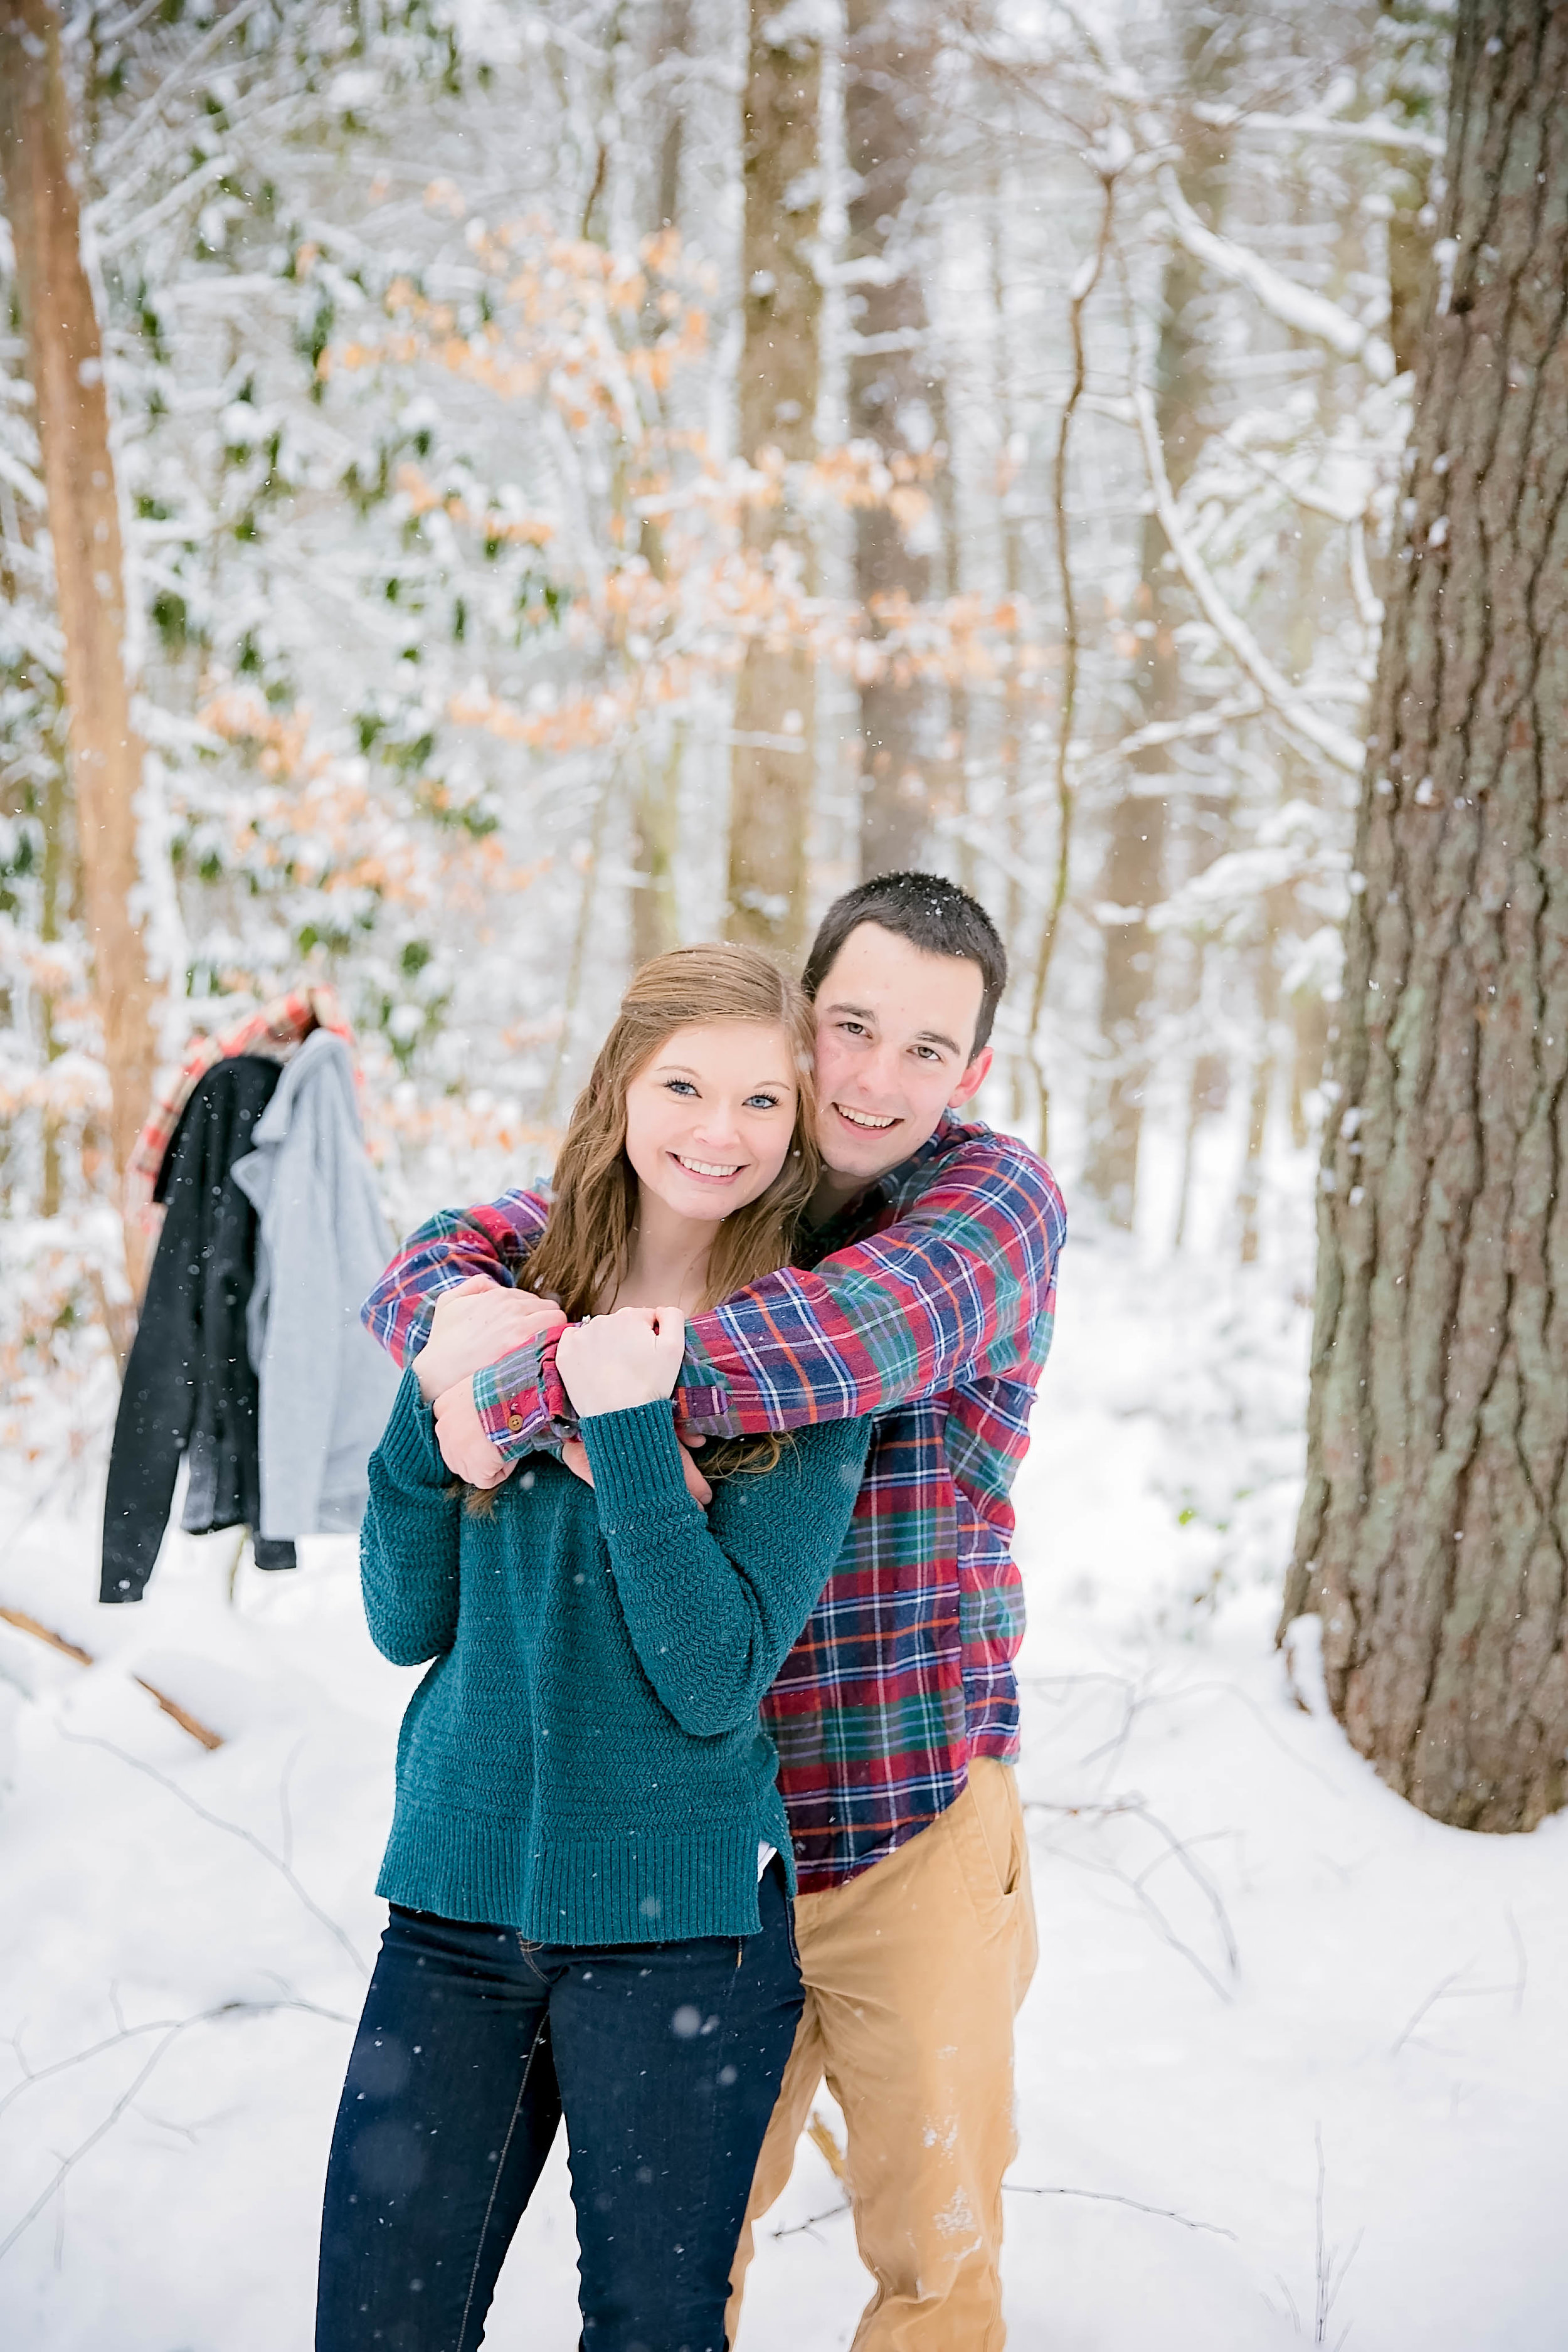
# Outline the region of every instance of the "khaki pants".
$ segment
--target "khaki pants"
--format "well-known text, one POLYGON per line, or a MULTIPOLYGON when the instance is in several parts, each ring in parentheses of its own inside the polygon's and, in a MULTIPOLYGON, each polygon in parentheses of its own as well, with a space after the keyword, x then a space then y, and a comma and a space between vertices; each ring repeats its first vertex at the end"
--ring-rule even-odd
POLYGON ((999 2352, 1005 2342, 999 2270, 1003 2174, 1015 2154, 1013 2023, 1037 1957, 1026 1836, 1014 1770, 994 1759, 977 1759, 956 1803, 893 1854, 840 1887, 800 1897, 795 1916, 806 2003, 758 2166, 734 2269, 727 2327, 733 2345, 755 2223, 786 2187, 813 2098, 824 2075, 847 2120, 848 2179, 859 2252, 877 2282, 852 2352, 999 2352))

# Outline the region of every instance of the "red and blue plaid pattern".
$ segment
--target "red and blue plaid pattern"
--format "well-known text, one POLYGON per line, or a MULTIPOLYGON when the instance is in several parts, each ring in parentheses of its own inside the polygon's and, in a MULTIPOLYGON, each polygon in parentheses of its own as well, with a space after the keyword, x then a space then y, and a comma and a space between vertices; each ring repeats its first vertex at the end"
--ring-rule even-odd
MULTIPOLYGON (((1012 1556, 1011 1485, 1027 1444, 1027 1418, 1050 1341, 1065 1209, 1048 1169, 1016 1139, 949 1118, 927 1144, 838 1222, 808 1236, 812 1264, 784 1269, 690 1321, 678 1406, 686 1421, 713 1436, 749 1433, 868 1413, 878 1416, 861 1492, 838 1565, 766 1703, 804 1889, 829 1887, 881 1860, 945 1809, 962 1790, 973 1756, 1016 1757, 1018 1706, 1013 1664, 1023 1632, 1022 1587, 1012 1556)), ((514 1192, 489 1204, 438 1214, 413 1235, 364 1306, 365 1323, 401 1362, 422 1345, 436 1295, 476 1272, 514 1280, 548 1213, 539 1194, 514 1192)), ((549 1341, 511 1354, 475 1380, 476 1402, 491 1439, 507 1456, 558 1444, 574 1426, 549 1341)))
POLYGON ((127 1171, 128 1197, 145 1217, 152 1210, 156 1184, 185 1106, 204 1076, 222 1060, 254 1052, 275 1055, 303 1040, 314 1028, 322 1027, 343 1038, 353 1049, 353 1034, 331 988, 319 983, 269 1002, 216 1034, 202 1033, 193 1037, 178 1067, 163 1075, 156 1098, 131 1155, 127 1171))

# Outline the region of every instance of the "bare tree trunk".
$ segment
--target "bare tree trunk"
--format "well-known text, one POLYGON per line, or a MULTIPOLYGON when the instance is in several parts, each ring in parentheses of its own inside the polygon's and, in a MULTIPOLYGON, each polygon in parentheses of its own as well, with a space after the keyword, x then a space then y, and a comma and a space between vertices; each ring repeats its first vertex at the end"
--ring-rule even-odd
MULTIPOLYGON (((847 0, 845 103, 846 142, 851 176, 847 264, 852 275, 849 310, 854 333, 849 369, 849 422, 852 439, 876 445, 890 469, 923 455, 937 438, 941 402, 930 379, 926 312, 920 260, 915 182, 930 107, 932 42, 930 26, 917 21, 908 0, 847 0)), ((921 865, 932 820, 928 748, 920 741, 930 697, 921 682, 889 671, 861 686, 862 788, 862 870, 867 876, 921 865)), ((890 508, 879 503, 857 509, 855 557, 857 595, 868 613, 871 637, 881 636, 888 605, 922 602, 931 591, 930 553, 912 545, 890 508)))
MULTIPOLYGON (((657 184, 654 193, 655 227, 667 229, 679 227, 679 205, 687 94, 681 79, 670 81, 664 95, 665 120, 659 145, 657 184)), ((664 0, 658 29, 658 56, 666 65, 676 57, 685 58, 690 36, 690 0, 664 0)))
MULTIPOLYGON (((647 750, 638 756, 630 803, 632 865, 644 882, 629 893, 632 970, 679 943, 679 928, 675 877, 679 845, 679 797, 685 730, 677 724, 663 757, 647 750)), ((654 27, 651 61, 668 69, 658 96, 665 114, 651 192, 653 232, 679 230, 687 92, 672 61, 684 58, 690 34, 690 0, 665 0, 654 27)), ((668 562, 662 532, 652 518, 643 517, 639 531, 641 551, 656 578, 664 580, 668 562)))
MULTIPOLYGON (((744 119, 744 333, 739 401, 741 453, 752 465, 770 450, 788 465, 812 458, 818 391, 821 293, 812 253, 820 211, 819 128, 821 45, 814 29, 791 30, 790 20, 753 0, 744 119)), ((815 677, 812 650, 800 633, 784 625, 749 643, 738 684, 731 780, 729 934, 797 960, 803 950, 807 906, 806 845, 815 762, 815 677)), ((753 505, 747 519, 747 544, 765 556, 784 594, 813 585, 813 552, 806 518, 793 508, 786 480, 779 506, 753 505)))
POLYGON ((111 1097, 109 1139, 117 1172, 122 1177, 151 1099, 154 1067, 153 993, 142 928, 132 909, 139 877, 135 803, 142 779, 143 751, 132 727, 123 648, 126 624, 121 548, 99 325, 80 247, 77 167, 61 65, 58 21, 47 0, 0 0, 0 154, 43 462, 65 663, 77 852, 111 1097))
MULTIPOLYGON (((1163 895, 1168 814, 1164 799, 1129 791, 1112 809, 1100 879, 1101 898, 1131 913, 1105 929, 1099 1026, 1110 1069, 1091 1096, 1084 1181, 1115 1224, 1130 1229, 1134 1220, 1144 1097, 1148 1082, 1150 1011, 1155 991, 1156 938, 1145 918, 1163 895)), ((1182 248, 1175 247, 1164 265, 1155 389, 1157 420, 1170 480, 1179 493, 1202 447, 1208 395, 1201 267, 1182 248)), ((1146 648, 1136 675, 1140 727, 1179 716, 1182 680, 1173 632, 1186 607, 1163 568, 1168 543, 1156 518, 1144 520, 1136 625, 1146 648)), ((1184 49, 1193 100, 1222 97, 1240 26, 1237 0, 1188 13, 1184 49)), ((1210 226, 1216 225, 1224 190, 1226 138, 1195 120, 1186 127, 1181 177, 1189 203, 1210 226)), ((1163 772, 1170 755, 1157 749, 1141 755, 1136 763, 1144 773, 1163 772)))
POLYGON ((679 803, 684 730, 677 725, 663 758, 651 750, 641 756, 633 809, 635 863, 644 882, 631 892, 632 969, 680 943, 675 880, 679 835, 679 803))
MULTIPOLYGON (((40 879, 40 940, 51 944, 59 939, 61 903, 66 894, 66 866, 67 791, 63 767, 52 760, 43 794, 44 843, 40 879)), ((46 1219, 58 1213, 63 1199, 60 1122, 57 1114, 47 1108, 43 1114, 39 1211, 46 1219)), ((45 992, 40 994, 42 1045, 46 1064, 53 1064, 62 1051, 56 1029, 54 994, 45 992)))
POLYGON ((1406 520, 1391 586, 1359 826, 1333 1105, 1322 1175, 1308 1482, 1286 1608, 1321 1613, 1329 1696, 1353 1744, 1399 1792, 1446 1822, 1494 1831, 1528 1829, 1563 1801, 1568 1727, 1568 0, 1461 0, 1454 63, 1442 242, 1451 279, 1430 297, 1418 367, 1406 520))
POLYGON ((1247 1127, 1237 1207, 1239 1259, 1243 1265, 1255 1263, 1259 1255, 1264 1158, 1276 1078, 1279 990, 1278 944, 1288 906, 1288 891, 1267 893, 1262 909, 1262 931, 1253 952, 1253 988, 1258 1024, 1257 1045, 1249 1086, 1247 1127))

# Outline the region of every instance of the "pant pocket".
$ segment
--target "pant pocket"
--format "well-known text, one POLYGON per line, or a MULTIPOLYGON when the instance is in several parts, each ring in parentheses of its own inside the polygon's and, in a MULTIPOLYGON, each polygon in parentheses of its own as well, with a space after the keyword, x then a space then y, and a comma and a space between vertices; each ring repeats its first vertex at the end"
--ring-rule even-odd
POLYGON ((1017 1899, 1024 1875, 1024 1856, 1021 1811, 1012 1769, 1001 1766, 989 1770, 973 1769, 966 1789, 952 1809, 967 1881, 981 1909, 1009 1906, 1017 1899))

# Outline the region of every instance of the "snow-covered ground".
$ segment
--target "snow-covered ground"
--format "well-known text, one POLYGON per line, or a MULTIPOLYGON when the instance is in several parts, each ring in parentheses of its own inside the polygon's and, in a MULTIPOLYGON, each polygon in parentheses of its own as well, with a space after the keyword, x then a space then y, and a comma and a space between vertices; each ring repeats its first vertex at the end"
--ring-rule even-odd
MULTIPOLYGON (((1506 1842, 1442 1830, 1398 1802, 1348 1749, 1318 1696, 1310 1643, 1295 1644, 1292 1679, 1269 1641, 1297 1494, 1306 1315, 1273 1272, 1205 1262, 1154 1265, 1079 1229, 1064 1276, 1062 1318, 1018 1500, 1030 1596, 1025 1761, 1043 1958, 1020 2028, 1021 2153, 1009 2184, 1011 2340, 1025 2352, 1243 2352, 1348 2337, 1356 2352, 1559 2352, 1568 2307, 1568 1822, 1506 1842)), ((316 1544, 292 1580, 242 1571, 229 1604, 230 1538, 173 1538, 143 1609, 94 1608, 97 1481, 89 1464, 25 1519, 26 1493, 0 1522, 0 1604, 32 1614, 99 1658, 89 1668, 0 1624, 0 2343, 35 2352, 300 2352, 309 2341, 316 2216, 329 2128, 379 1914, 371 1889, 387 1816, 395 1727, 414 1677, 377 1659, 362 1627, 352 1546, 316 1544), (207 1754, 136 1685, 140 1675, 225 1735, 207 1754)), ((811 2146, 762 2239, 742 2352, 822 2352, 848 2344, 867 2287, 830 2168, 811 2146)), ((488 2336, 493 2346, 569 2352, 575 2342, 573 2221, 557 2161, 512 2252, 488 2336)))

